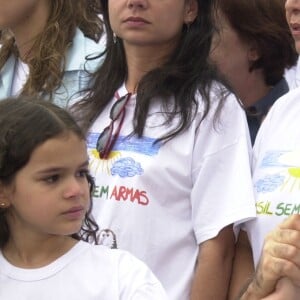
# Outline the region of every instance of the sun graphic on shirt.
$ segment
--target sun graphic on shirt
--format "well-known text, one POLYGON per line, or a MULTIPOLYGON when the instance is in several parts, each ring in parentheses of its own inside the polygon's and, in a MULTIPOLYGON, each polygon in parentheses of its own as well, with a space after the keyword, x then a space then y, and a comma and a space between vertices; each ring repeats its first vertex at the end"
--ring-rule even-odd
POLYGON ((290 192, 300 189, 300 167, 290 167, 286 170, 288 171, 288 176, 284 182, 282 186, 282 190, 284 189, 288 189, 290 192))
POLYGON ((95 174, 99 172, 105 173, 107 174, 111 174, 111 170, 112 166, 116 160, 117 160, 121 157, 121 153, 118 151, 111 151, 107 159, 101 159, 97 150, 96 149, 92 149, 89 151, 90 157, 90 167, 93 171, 95 174))
POLYGON ((280 158, 280 162, 284 165, 288 166, 287 169, 288 175, 283 184, 281 188, 282 190, 286 190, 286 189, 291 192, 295 190, 299 190, 300 188, 300 151, 285 154, 280 158))

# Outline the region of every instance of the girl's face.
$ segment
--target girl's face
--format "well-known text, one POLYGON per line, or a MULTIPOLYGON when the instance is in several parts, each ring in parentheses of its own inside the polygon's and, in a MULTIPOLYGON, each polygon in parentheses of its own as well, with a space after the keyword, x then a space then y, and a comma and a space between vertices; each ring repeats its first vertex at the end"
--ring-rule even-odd
POLYGON ((35 31, 37 26, 41 23, 46 23, 48 14, 49 6, 49 0, 0 0, 0 29, 11 29, 15 34, 15 31, 25 31, 29 27, 28 29, 35 31))
POLYGON ((9 205, 8 209, 7 218, 12 234, 17 233, 23 233, 24 238, 31 236, 70 235, 79 231, 90 204, 89 185, 87 180, 88 164, 88 160, 85 141, 80 139, 73 133, 68 134, 49 139, 34 150, 28 163, 17 173, 12 185, 3 189, 6 196, 6 201, 9 205))
POLYGON ((285 6, 286 10, 286 15, 287 21, 294 39, 295 41, 295 46, 298 53, 300 54, 300 0, 286 0, 285 6))
POLYGON ((184 24, 192 23, 196 18, 198 11, 198 5, 196 0, 109 0, 109 10, 110 22, 112 29, 116 34, 119 37, 123 39, 125 45, 129 44, 145 46, 162 45, 174 44, 178 41, 184 24))

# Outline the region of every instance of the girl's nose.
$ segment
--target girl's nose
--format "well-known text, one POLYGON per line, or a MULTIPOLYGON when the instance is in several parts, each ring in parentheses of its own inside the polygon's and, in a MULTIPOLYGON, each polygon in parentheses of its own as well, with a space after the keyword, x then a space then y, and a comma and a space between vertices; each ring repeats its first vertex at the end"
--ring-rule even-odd
POLYGON ((88 189, 89 189, 88 182, 83 180, 82 178, 78 179, 79 178, 72 178, 67 181, 64 190, 64 197, 67 198, 76 198, 85 194, 88 189))

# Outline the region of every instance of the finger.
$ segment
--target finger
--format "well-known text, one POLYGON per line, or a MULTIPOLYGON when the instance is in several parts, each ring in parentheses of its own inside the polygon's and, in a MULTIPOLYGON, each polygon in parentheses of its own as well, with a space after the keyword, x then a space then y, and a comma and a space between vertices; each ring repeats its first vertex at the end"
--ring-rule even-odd
POLYGON ((264 298, 261 299, 264 300, 287 300, 285 299, 294 300, 298 300, 300 291, 299 287, 295 286, 290 280, 286 278, 283 278, 278 281, 276 288, 274 292, 268 296, 264 298))
POLYGON ((279 225, 280 228, 285 229, 292 229, 300 231, 300 214, 294 214, 296 215, 291 215, 287 218, 280 224, 279 225))
POLYGON ((276 241, 280 242, 297 246, 299 246, 300 249, 300 230, 290 229, 279 229, 274 231, 274 235, 273 236, 275 241, 276 241))
POLYGON ((270 240, 265 243, 265 244, 263 248, 263 252, 267 258, 268 254, 271 258, 276 258, 281 259, 287 261, 289 261, 294 264, 299 268, 300 268, 300 248, 297 247, 292 244, 279 242, 271 240, 270 240))
POLYGON ((259 290, 265 291, 264 294, 269 293, 274 290, 278 280, 282 278, 282 277, 286 277, 292 281, 295 285, 300 286, 300 269, 298 265, 291 261, 273 256, 269 254, 265 254, 260 261, 256 271, 255 278, 256 285, 259 290))

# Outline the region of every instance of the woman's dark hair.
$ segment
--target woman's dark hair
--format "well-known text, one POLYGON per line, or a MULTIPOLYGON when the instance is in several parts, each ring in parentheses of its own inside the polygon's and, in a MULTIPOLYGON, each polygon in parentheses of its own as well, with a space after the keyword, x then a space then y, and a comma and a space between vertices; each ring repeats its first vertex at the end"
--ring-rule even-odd
MULTIPOLYGON (((154 98, 159 97, 162 99, 165 111, 169 112, 165 116, 165 123, 171 123, 175 116, 180 115, 180 121, 177 127, 161 138, 161 140, 168 140, 186 129, 190 124, 194 117, 199 104, 195 96, 199 90, 204 106, 204 110, 202 120, 206 116, 210 106, 210 101, 209 92, 212 84, 216 77, 216 72, 210 64, 208 58, 212 37, 214 30, 211 15, 211 0, 197 0, 198 6, 198 15, 192 24, 187 25, 183 24, 181 37, 176 48, 166 63, 158 68, 154 69, 145 75, 138 84, 136 105, 133 123, 134 127, 134 132, 138 137, 142 136, 149 108, 154 98), (169 96, 174 96, 175 105, 172 106, 172 112, 168 102, 169 96)), ((127 78, 128 72, 123 44, 122 40, 118 37, 114 41, 114 37, 110 24, 108 12, 108 0, 101 0, 106 36, 106 42, 107 48, 105 52, 105 58, 103 63, 94 76, 94 83, 86 98, 79 102, 75 106, 75 111, 80 118, 78 120, 85 131, 89 128, 113 97, 115 92, 127 78)))
MULTIPOLYGON (((30 98, 18 98, 9 98, 0 101, 0 183, 5 186, 13 183, 13 181, 18 171, 24 167, 28 162, 33 151, 40 145, 49 139, 65 134, 72 133, 76 135, 81 139, 86 139, 81 130, 68 112, 47 101, 30 98)), ((92 199, 91 204, 86 216, 80 232, 72 235, 76 239, 80 239, 88 241, 92 240, 96 242, 96 235, 98 227, 90 215, 92 207, 92 199)), ((0 248, 4 246, 8 240, 10 233, 8 224, 6 218, 6 214, 10 208, 0 208, 0 248)), ((87 179, 90 185, 91 193, 94 185, 92 178, 88 174, 87 179)))
POLYGON ((285 13, 285 0, 214 0, 213 14, 218 22, 218 13, 221 12, 238 35, 244 42, 252 44, 257 50, 259 55, 259 59, 253 62, 250 67, 250 71, 256 69, 262 69, 265 77, 265 81, 267 85, 275 85, 283 76, 285 69, 291 67, 296 64, 298 57, 294 44, 294 41, 287 23, 285 13))
MULTIPOLYGON (((22 95, 27 95, 32 96, 37 95, 48 95, 51 100, 56 89, 60 87, 62 78, 64 73, 65 57, 66 53, 72 42, 77 27, 82 31, 84 35, 95 41, 99 41, 103 31, 102 21, 100 17, 101 9, 99 0, 49 0, 50 10, 50 14, 48 20, 44 29, 36 39, 30 51, 30 55, 25 59, 29 67, 29 76, 22 90, 22 95)), ((3 29, 0 36, 0 42, 1 46, 0 53, 0 70, 12 54, 19 56, 19 52, 16 46, 14 37, 9 29, 3 29)))

